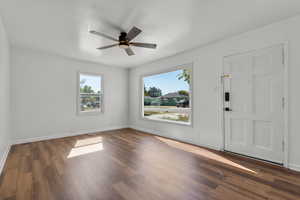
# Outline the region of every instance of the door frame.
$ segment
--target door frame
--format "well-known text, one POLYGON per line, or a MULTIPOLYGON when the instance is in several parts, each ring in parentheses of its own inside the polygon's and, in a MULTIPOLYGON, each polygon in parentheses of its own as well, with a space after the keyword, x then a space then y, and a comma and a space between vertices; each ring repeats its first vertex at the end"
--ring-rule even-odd
POLYGON ((283 166, 287 168, 289 168, 289 128, 289 117, 288 119, 289 113, 289 90, 288 86, 289 78, 289 57, 288 50, 289 44, 286 40, 286 42, 280 42, 276 43, 266 46, 264 46, 243 51, 239 51, 235 53, 224 56, 223 55, 221 70, 220 68, 218 79, 219 77, 218 83, 219 87, 219 121, 220 131, 222 134, 222 139, 220 149, 221 151, 225 151, 225 114, 223 109, 224 107, 224 103, 223 99, 224 87, 223 81, 224 69, 224 62, 225 58, 237 55, 248 53, 255 51, 261 50, 279 45, 283 45, 283 49, 284 75, 283 87, 284 89, 284 112, 283 110, 284 118, 284 127, 283 140, 284 144, 283 161, 283 166))

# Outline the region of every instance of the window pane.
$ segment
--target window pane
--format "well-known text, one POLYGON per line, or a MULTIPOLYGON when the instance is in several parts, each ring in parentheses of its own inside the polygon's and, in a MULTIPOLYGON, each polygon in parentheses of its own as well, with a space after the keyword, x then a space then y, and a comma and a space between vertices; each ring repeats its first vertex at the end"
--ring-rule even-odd
POLYGON ((144 112, 143 114, 145 118, 155 120, 170 121, 172 122, 185 123, 189 124, 191 120, 190 84, 191 80, 191 70, 187 69, 182 69, 175 71, 149 76, 143 78, 144 86, 144 112))
POLYGON ((80 74, 80 111, 85 112, 97 111, 101 111, 102 92, 101 89, 101 76, 82 74, 80 74))

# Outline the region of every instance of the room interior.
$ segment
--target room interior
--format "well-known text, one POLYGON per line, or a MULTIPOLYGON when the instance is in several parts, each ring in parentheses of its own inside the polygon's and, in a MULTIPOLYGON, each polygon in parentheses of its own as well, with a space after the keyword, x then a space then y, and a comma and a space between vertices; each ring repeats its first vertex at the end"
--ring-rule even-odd
POLYGON ((296 0, 236 0, 218 1, 196 0, 167 0, 163 1, 125 0, 82 0, 70 1, 0 0, 0 191, 0 199, 7 200, 115 199, 122 200, 149 199, 272 199, 277 200, 300 199, 299 110, 300 93, 298 88, 300 68, 300 2, 296 0))

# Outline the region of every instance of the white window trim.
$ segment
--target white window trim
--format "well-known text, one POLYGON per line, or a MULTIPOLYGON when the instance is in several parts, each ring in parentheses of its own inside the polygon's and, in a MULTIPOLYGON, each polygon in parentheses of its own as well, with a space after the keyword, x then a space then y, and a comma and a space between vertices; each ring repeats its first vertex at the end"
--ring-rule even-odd
POLYGON ((77 115, 81 116, 92 115, 98 115, 103 113, 104 111, 104 94, 103 79, 103 74, 90 72, 85 72, 79 71, 77 74, 77 100, 76 104, 77 110, 77 115), (81 111, 80 104, 80 75, 98 76, 102 77, 101 78, 101 84, 100 91, 101 89, 100 97, 101 95, 100 102, 100 111, 81 111))
POLYGON ((144 120, 156 122, 173 124, 177 125, 181 125, 186 126, 193 127, 193 106, 194 99, 193 101, 193 78, 194 76, 193 63, 187 63, 185 64, 178 65, 175 67, 168 68, 164 70, 160 70, 150 73, 142 74, 140 77, 140 87, 139 91, 141 92, 140 98, 141 96, 140 103, 140 116, 142 120, 144 120), (150 119, 144 116, 144 83, 143 79, 146 77, 160 74, 165 73, 172 72, 181 69, 191 69, 192 74, 191 75, 191 80, 189 92, 190 94, 190 110, 191 108, 190 116, 190 120, 189 122, 185 122, 175 121, 163 119, 150 119))

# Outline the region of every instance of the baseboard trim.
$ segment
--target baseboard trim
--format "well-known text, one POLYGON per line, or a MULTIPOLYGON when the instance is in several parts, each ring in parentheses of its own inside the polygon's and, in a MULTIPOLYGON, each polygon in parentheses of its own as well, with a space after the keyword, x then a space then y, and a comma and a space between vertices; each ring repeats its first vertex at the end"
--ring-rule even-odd
POLYGON ((289 164, 288 167, 289 169, 300 172, 300 165, 293 164, 289 164))
POLYGON ((123 125, 125 126, 116 126, 105 128, 96 129, 88 130, 84 130, 76 132, 68 133, 56 134, 45 136, 29 138, 22 139, 18 139, 14 140, 13 144, 21 144, 33 142, 48 140, 62 138, 67 137, 80 135, 97 133, 101 132, 110 131, 127 128, 130 126, 126 125, 123 125))
POLYGON ((7 144, 7 145, 5 149, 4 153, 0 161, 0 176, 2 172, 8 156, 11 146, 11 143, 7 144))
POLYGON ((188 143, 193 145, 210 149, 220 151, 222 150, 222 148, 218 146, 216 146, 204 144, 194 143, 196 142, 185 140, 181 140, 177 138, 168 136, 169 135, 160 131, 144 128, 133 125, 130 125, 129 128, 137 130, 143 132, 149 133, 155 135, 164 137, 176 140, 181 142, 188 143))

